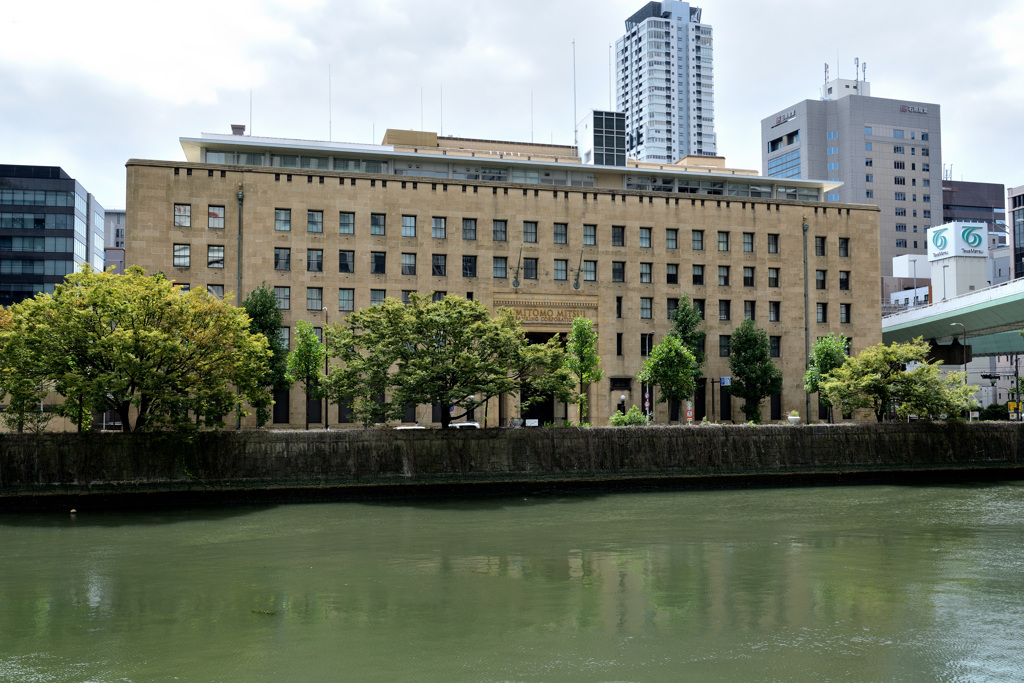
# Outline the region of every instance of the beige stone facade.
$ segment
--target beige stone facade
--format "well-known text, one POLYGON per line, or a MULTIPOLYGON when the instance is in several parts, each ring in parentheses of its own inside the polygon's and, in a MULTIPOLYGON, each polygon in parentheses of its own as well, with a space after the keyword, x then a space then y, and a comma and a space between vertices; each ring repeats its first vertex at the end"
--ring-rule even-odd
MULTIPOLYGON (((237 292, 239 190, 243 193, 241 221, 242 297, 262 282, 289 291, 286 326, 304 319, 319 327, 338 321, 348 307, 363 308, 381 293, 398 299, 406 292, 445 292, 479 300, 492 309, 511 306, 532 334, 568 333, 572 318, 585 315, 596 323, 604 378, 590 390, 593 422, 604 425, 625 394, 627 405, 643 406, 643 389, 635 379, 647 347, 671 331, 671 302, 684 294, 703 303, 707 329, 707 385, 695 402, 696 420, 706 415, 724 418, 719 378, 730 375, 726 356, 720 354, 720 341, 751 314, 777 345, 777 359, 785 377, 781 398, 763 405, 764 419, 805 411, 803 222, 807 223, 810 340, 834 331, 851 338, 854 353, 880 340, 878 216, 876 207, 756 197, 616 189, 633 169, 600 169, 601 186, 579 187, 358 172, 201 163, 130 160, 127 166, 127 265, 138 265, 194 287, 222 286, 225 293, 237 292), (351 252, 352 273, 342 267, 351 252)), ((494 427, 516 416, 509 396, 476 413, 476 420, 494 427)), ((306 405, 297 387, 289 397, 289 426, 303 427, 306 405)), ((678 415, 668 404, 654 403, 655 420, 663 424, 678 415)), ((555 405, 549 409, 554 419, 576 419, 575 408, 555 405)), ((730 399, 724 416, 741 422, 740 399, 730 399)), ((419 406, 414 418, 421 424, 432 423, 431 406, 419 406)), ((333 427, 340 412, 332 405, 328 418, 333 427)))

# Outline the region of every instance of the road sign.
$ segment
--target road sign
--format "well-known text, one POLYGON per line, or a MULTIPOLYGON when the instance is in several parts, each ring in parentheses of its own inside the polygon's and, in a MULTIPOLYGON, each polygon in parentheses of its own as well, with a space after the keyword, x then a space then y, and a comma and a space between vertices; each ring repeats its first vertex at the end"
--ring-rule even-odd
POLYGON ((649 409, 650 407, 650 403, 649 401, 645 401, 644 403, 645 409, 649 409))
POLYGON ((694 413, 692 409, 688 409, 687 411, 686 409, 686 419, 688 420, 692 420, 694 416, 694 413))
POLYGON ((649 399, 650 397, 649 391, 645 391, 644 393, 644 397, 645 399, 649 399))
POLYGON ((722 387, 727 386, 731 386, 731 377, 721 377, 720 382, 722 387))

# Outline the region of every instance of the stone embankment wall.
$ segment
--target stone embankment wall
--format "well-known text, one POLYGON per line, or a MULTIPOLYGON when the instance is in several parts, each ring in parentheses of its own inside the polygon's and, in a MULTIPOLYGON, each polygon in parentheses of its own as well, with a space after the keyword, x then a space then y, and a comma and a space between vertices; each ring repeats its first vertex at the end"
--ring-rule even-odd
POLYGON ((380 430, 209 432, 187 440, 164 434, 88 434, 0 435, 0 508, 12 509, 44 499, 67 501, 87 497, 108 506, 148 495, 148 501, 269 500, 389 496, 516 492, 534 490, 662 486, 782 485, 844 481, 911 481, 945 472, 944 478, 1024 478, 1024 427, 1009 423, 919 424, 788 426, 720 426, 617 428, 560 428, 481 430, 380 430))

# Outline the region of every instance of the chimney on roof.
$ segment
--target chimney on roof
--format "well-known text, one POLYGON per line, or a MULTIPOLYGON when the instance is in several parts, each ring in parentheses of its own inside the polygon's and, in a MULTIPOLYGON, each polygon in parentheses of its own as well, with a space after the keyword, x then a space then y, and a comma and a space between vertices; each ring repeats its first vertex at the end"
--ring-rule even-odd
POLYGON ((245 130, 246 126, 243 124, 231 124, 232 135, 241 136, 245 134, 245 130))

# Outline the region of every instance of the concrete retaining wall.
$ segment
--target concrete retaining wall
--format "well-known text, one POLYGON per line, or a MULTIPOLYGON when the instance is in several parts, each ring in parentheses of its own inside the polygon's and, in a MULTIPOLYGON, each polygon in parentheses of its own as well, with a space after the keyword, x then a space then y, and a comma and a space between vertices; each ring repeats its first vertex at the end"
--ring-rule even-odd
POLYGON ((1023 427, 1010 423, 920 424, 879 425, 741 426, 485 430, 375 430, 224 432, 202 433, 190 441, 164 434, 88 434, 0 435, 0 507, 10 509, 41 497, 120 496, 169 492, 204 494, 247 491, 247 499, 269 499, 252 492, 331 488, 335 494, 368 495, 373 488, 396 496, 424 486, 487 485, 496 492, 517 490, 514 485, 546 483, 655 482, 688 481, 695 485, 734 480, 794 482, 837 475, 997 471, 1024 478, 1023 427))

